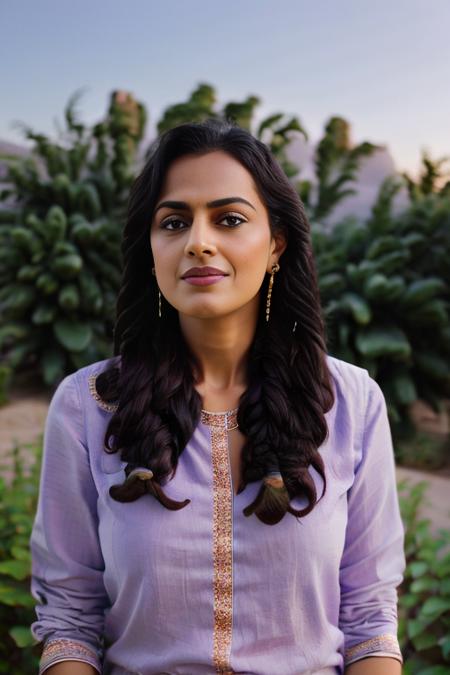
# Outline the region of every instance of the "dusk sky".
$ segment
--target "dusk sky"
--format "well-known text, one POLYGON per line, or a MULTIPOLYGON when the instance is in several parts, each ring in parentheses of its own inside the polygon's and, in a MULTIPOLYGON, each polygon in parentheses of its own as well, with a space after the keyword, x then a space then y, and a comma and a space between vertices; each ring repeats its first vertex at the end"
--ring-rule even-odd
POLYGON ((398 169, 417 173, 422 148, 428 149, 434 160, 450 153, 450 0, 309 0, 167 0, 163 1, 147 0, 79 0, 75 2, 64 0, 0 0, 0 53, 1 73, 0 140, 24 144, 21 136, 11 123, 19 119, 39 131, 55 134, 55 119, 62 120, 65 104, 76 89, 86 88, 78 107, 85 123, 97 122, 104 114, 111 90, 126 89, 146 105, 149 117, 147 136, 153 137, 156 122, 167 105, 184 101, 199 83, 208 83, 216 89, 219 106, 254 94, 262 100, 255 121, 275 112, 298 115, 314 143, 319 139, 324 125, 331 115, 341 115, 351 123, 353 142, 369 141, 387 145, 398 169))

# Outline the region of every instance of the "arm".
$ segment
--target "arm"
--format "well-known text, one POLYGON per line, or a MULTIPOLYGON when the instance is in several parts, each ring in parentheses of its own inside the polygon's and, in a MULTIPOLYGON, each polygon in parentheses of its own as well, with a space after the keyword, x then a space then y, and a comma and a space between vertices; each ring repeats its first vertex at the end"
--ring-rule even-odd
POLYGON ((376 381, 368 376, 365 412, 359 435, 361 440, 356 450, 357 455, 354 482, 348 493, 348 519, 345 543, 340 568, 341 599, 339 625, 345 636, 344 661, 345 668, 361 660, 361 664, 345 671, 354 675, 361 673, 377 673, 387 665, 383 673, 396 675, 403 661, 397 638, 397 587, 402 580, 406 564, 404 552, 404 529, 400 513, 396 484, 394 453, 385 400, 381 389, 376 381))
POLYGON ((368 657, 353 663, 346 668, 343 675, 401 675, 402 670, 401 663, 395 659, 387 657, 378 657, 376 658, 368 657))
POLYGON ((38 504, 30 541, 32 559, 31 590, 33 596, 38 602, 36 609, 37 620, 30 626, 33 636, 44 643, 38 675, 45 673, 88 675, 102 671, 104 610, 109 601, 103 584, 104 563, 98 538, 96 502, 98 494, 91 473, 88 452, 85 442, 85 429, 76 374, 65 377, 57 388, 51 401, 46 422, 38 504))

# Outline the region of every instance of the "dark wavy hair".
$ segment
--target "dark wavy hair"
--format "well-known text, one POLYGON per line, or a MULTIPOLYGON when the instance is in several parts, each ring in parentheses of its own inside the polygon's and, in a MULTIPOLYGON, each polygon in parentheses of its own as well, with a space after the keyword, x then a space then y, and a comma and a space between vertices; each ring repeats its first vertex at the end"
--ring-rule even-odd
POLYGON ((195 387, 195 368, 198 364, 180 329, 178 311, 162 297, 162 318, 158 318, 158 286, 151 271, 154 264, 150 241, 150 225, 166 172, 173 161, 184 155, 199 155, 218 150, 224 151, 241 163, 252 175, 262 200, 268 210, 271 232, 283 231, 287 241, 273 287, 270 320, 266 322, 264 313, 269 274, 265 277, 260 290, 262 300, 253 342, 249 351, 248 385, 238 402, 237 423, 246 440, 241 456, 243 482, 238 489, 239 494, 251 482, 263 479, 256 499, 243 510, 245 515, 255 514, 263 523, 275 525, 288 512, 297 517, 307 515, 317 503, 317 492, 308 468, 312 464, 323 480, 322 498, 326 489, 324 464, 318 448, 329 435, 325 415, 334 403, 332 380, 326 360, 325 324, 323 320, 309 225, 302 202, 283 170, 266 145, 246 130, 227 120, 208 119, 200 123, 181 124, 164 133, 152 143, 145 166, 131 187, 122 242, 123 275, 117 302, 114 332, 114 355, 96 379, 97 394, 106 402, 117 402, 105 434, 105 452, 121 452, 121 460, 127 462, 124 483, 110 487, 111 497, 126 503, 149 493, 168 509, 184 508, 191 500, 174 501, 163 492, 163 485, 174 476, 179 458, 200 420, 202 400, 195 387), (290 498, 306 496, 308 505, 299 511, 290 505, 290 498))

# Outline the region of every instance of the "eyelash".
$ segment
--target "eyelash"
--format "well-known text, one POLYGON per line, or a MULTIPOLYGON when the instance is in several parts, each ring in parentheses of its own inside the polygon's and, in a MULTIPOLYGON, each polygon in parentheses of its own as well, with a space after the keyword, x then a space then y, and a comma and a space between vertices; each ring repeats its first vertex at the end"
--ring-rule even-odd
MULTIPOLYGON (((177 218, 173 218, 163 221, 160 226, 160 227, 169 231, 180 231, 185 228, 174 229, 170 229, 166 227, 167 224, 175 222, 184 222, 177 218)), ((237 218, 243 222, 247 222, 241 217, 236 214, 230 213, 224 215, 221 220, 228 218, 237 218)), ((229 229, 233 229, 238 227, 242 223, 237 223, 239 224, 225 226, 229 229)))

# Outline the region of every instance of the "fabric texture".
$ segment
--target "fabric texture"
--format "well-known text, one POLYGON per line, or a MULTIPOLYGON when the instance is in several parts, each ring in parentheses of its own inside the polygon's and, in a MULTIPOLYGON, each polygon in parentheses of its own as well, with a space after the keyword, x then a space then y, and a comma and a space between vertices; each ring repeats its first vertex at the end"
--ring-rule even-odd
MULTIPOLYGON (((325 464, 328 491, 309 515, 298 520, 289 514, 273 527, 261 523, 256 516, 245 517, 242 511, 257 495, 262 481, 250 483, 240 495, 234 495, 227 445, 227 414, 204 414, 180 457, 175 476, 163 487, 168 496, 179 501, 189 498, 192 502, 179 511, 168 511, 150 494, 128 504, 113 501, 108 488, 124 481, 126 461, 104 451, 104 435, 114 407, 95 395, 95 378, 108 361, 95 362, 62 379, 52 398, 46 421, 38 506, 31 535, 32 570, 31 591, 36 601, 36 619, 30 630, 43 647, 39 675, 56 663, 67 659, 88 663, 104 675, 189 675, 239 673, 249 675, 343 674, 345 666, 368 656, 386 656, 403 661, 397 638, 397 590, 405 570, 404 536, 396 485, 393 447, 384 396, 377 382, 362 368, 327 355, 337 400, 326 416, 330 435, 319 449, 325 464)), ((319 498, 323 485, 320 475, 309 467, 319 498)), ((290 500, 297 509, 307 505, 304 497, 290 500)))

